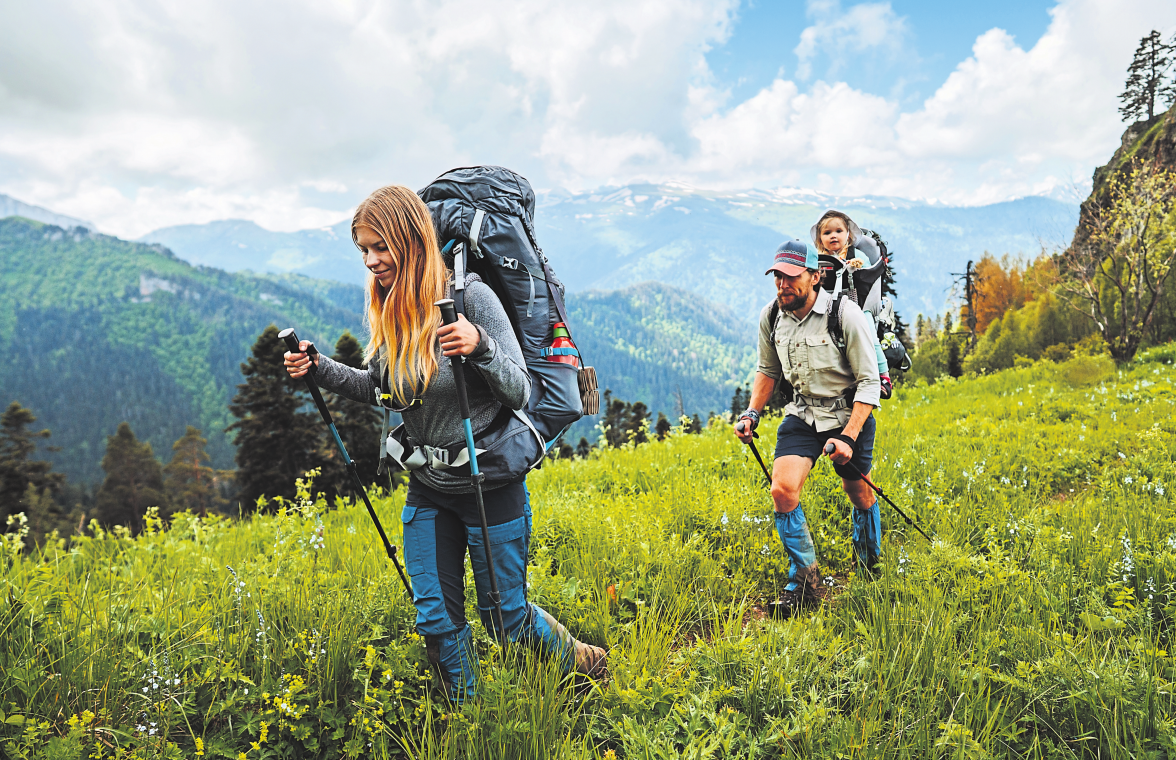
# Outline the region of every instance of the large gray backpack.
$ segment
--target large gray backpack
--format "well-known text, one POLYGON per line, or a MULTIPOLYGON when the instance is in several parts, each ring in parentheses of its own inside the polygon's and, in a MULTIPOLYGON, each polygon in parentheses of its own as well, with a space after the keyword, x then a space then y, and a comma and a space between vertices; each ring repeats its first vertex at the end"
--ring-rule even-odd
POLYGON ((536 197, 527 179, 503 167, 479 166, 452 169, 418 192, 430 210, 447 264, 454 270, 454 298, 458 311, 463 311, 465 274, 472 271, 491 287, 503 305, 519 341, 532 382, 531 398, 523 411, 548 448, 581 416, 599 412, 599 396, 594 368, 587 367, 571 339, 571 328, 564 302, 564 287, 552 270, 537 241, 533 224, 536 197))

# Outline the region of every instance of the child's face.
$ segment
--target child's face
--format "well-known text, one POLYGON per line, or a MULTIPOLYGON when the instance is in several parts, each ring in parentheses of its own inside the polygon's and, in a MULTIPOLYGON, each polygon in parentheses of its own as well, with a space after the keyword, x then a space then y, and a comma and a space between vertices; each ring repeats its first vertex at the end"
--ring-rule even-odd
POLYGON ((849 233, 843 221, 835 216, 824 222, 820 235, 823 248, 835 255, 844 256, 846 249, 849 233))

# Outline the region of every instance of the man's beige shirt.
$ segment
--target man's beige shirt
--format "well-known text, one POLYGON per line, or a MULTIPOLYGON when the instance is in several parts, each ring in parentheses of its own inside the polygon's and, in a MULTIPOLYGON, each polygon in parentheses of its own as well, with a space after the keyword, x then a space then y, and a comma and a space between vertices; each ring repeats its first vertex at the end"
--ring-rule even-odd
POLYGON ((826 315, 834 299, 827 291, 820 290, 813 309, 799 321, 792 312, 780 310, 775 326, 769 324, 772 303, 761 311, 759 329, 758 372, 779 381, 782 377, 792 385, 798 395, 785 409, 787 414, 797 416, 820 432, 842 427, 848 422, 853 407, 834 409, 806 404, 804 397, 819 399, 836 399, 856 387, 855 401, 878 407, 881 389, 873 340, 867 319, 852 299, 843 299, 842 326, 846 344, 845 356, 838 349, 828 331, 826 315))

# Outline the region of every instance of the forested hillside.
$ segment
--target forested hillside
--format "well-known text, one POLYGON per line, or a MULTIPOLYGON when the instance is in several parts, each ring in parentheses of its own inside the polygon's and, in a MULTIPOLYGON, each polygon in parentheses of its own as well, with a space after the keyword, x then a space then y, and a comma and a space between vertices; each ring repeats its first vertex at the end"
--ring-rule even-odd
POLYGON ((358 325, 358 315, 314 294, 315 288, 293 279, 266 278, 190 266, 162 247, 133 243, 75 228, 69 230, 16 217, 0 220, 0 347, 8 367, 0 376, 0 399, 6 404, 15 399, 33 411, 62 451, 47 456, 73 480, 97 481, 105 438, 124 420, 162 456, 192 423, 204 430, 215 467, 232 466, 232 447, 222 431, 231 420, 227 406, 241 378, 240 367, 257 335, 270 323, 296 327, 301 335, 330 346, 343 330, 358 325))
MULTIPOLYGON (((75 228, 68 230, 19 218, 0 219, 0 345, 12 368, 0 375, 0 402, 20 401, 53 433, 49 442, 63 450, 44 454, 73 481, 97 482, 106 438, 124 421, 163 458, 190 423, 204 430, 214 468, 233 467, 233 447, 223 430, 232 420, 227 407, 242 378, 239 366, 266 325, 292 326, 329 352, 342 331, 362 332, 363 291, 357 286, 288 274, 230 273, 185 263, 161 246, 129 242, 75 228)), ((674 415, 680 404, 688 414, 724 409, 736 383, 744 382, 752 366, 753 334, 724 308, 672 287, 650 283, 611 293, 593 292, 569 296, 575 338, 605 386, 617 397, 674 415)), ((573 430, 574 438, 592 434, 596 419, 585 419, 573 430)))
POLYGON ((576 339, 587 360, 599 369, 601 386, 623 400, 644 402, 654 413, 662 411, 674 420, 680 412, 706 417, 708 411, 725 409, 736 385, 749 380, 755 364, 755 330, 728 309, 676 288, 651 281, 616 291, 591 291, 569 295, 568 301, 576 339))

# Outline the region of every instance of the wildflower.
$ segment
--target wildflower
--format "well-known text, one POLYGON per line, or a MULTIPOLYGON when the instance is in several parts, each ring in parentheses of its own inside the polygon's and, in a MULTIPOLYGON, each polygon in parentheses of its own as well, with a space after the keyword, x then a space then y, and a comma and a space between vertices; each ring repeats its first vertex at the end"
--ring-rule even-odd
POLYGON ((1124 484, 1129 485, 1133 483, 1133 479, 1132 476, 1128 475, 1123 478, 1123 482, 1124 484))
POLYGON ((196 737, 194 741, 195 741, 196 756, 200 757, 204 755, 204 746, 203 741, 201 737, 196 737))
POLYGON ((720 521, 723 526, 727 525, 729 521, 728 516, 726 512, 724 512, 720 521))

